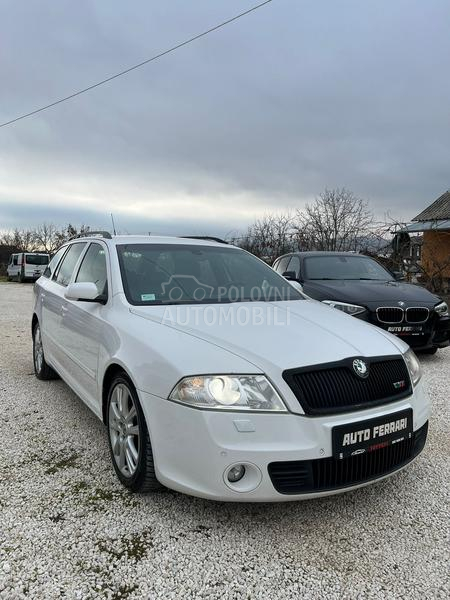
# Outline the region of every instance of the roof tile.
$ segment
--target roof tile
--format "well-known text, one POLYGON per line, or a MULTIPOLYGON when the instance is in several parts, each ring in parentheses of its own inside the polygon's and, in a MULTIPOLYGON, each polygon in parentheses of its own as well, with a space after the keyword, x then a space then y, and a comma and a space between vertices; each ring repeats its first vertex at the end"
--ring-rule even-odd
POLYGON ((448 190, 443 194, 429 206, 425 209, 422 212, 412 219, 412 221, 426 221, 437 220, 450 219, 450 190, 448 190))

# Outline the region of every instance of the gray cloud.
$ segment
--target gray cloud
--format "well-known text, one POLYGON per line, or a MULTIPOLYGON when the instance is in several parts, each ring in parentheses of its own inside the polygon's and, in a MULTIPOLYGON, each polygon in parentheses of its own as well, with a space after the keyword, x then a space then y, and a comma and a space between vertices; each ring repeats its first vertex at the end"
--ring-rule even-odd
MULTIPOLYGON (((448 77, 450 49, 450 4, 445 0, 363 3, 356 1, 277 1, 227 28, 145 68, 82 97, 0 131, 0 227, 42 220, 43 214, 58 221, 103 222, 112 209, 130 230, 140 231, 144 222, 164 232, 225 232, 242 226, 269 209, 301 206, 327 186, 345 186, 369 200, 378 217, 389 209, 397 218, 408 219, 450 186, 450 81, 448 77)), ((101 3, 40 0, 23 4, 10 1, 0 24, 0 76, 3 83, 0 116, 4 121, 140 60, 247 7, 251 2, 168 2, 101 3)))
MULTIPOLYGON (((75 205, 60 208, 52 206, 24 203, 5 203, 0 201, 1 229, 26 228, 33 224, 54 223, 64 226, 70 223, 78 227, 82 225, 89 225, 92 230, 104 230, 112 232, 112 223, 110 213, 87 208, 80 209, 75 205)), ((200 219, 173 216, 169 219, 165 218, 153 218, 151 214, 139 216, 132 215, 114 210, 113 216, 117 233, 126 234, 177 235, 206 235, 224 237, 238 234, 240 223, 232 220, 221 222, 215 219, 200 219)))

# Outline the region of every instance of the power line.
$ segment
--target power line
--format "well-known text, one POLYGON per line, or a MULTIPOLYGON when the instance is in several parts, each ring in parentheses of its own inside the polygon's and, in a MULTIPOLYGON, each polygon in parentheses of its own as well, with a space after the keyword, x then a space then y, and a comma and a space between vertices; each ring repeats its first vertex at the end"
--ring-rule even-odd
POLYGON ((46 110, 96 88, 124 75, 177 50, 231 23, 248 14, 253 12, 272 1, 273 0, 266 0, 241 13, 231 18, 178 44, 126 69, 100 81, 85 88, 75 92, 65 97, 59 99, 51 103, 19 116, 6 122, 0 124, 0 128, 11 124, 46 110))

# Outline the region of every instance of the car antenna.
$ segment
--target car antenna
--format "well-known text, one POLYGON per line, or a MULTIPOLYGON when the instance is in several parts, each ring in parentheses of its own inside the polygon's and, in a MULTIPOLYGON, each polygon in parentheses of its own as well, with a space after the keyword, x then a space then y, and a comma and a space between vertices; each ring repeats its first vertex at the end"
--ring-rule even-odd
POLYGON ((113 232, 114 235, 116 235, 116 231, 115 226, 113 215, 114 214, 110 213, 111 217, 113 232))

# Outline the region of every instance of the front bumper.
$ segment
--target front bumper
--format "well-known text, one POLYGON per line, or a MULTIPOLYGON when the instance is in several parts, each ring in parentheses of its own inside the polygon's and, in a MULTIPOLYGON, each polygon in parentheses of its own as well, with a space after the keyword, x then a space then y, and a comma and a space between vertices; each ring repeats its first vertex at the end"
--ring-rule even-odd
MULTIPOLYGON (((396 331, 389 331, 392 333, 404 341, 416 351, 431 349, 435 347, 440 348, 444 348, 450 345, 450 316, 440 317, 436 313, 432 314, 425 324, 420 324, 423 331, 419 334, 397 333, 396 331)), ((398 326, 400 328, 411 324, 403 322, 398 324, 386 324, 378 321, 375 310, 363 314, 357 317, 370 323, 388 332, 390 328, 398 326)))
POLYGON ((348 485, 330 490, 296 494, 281 493, 276 490, 269 473, 269 464, 293 461, 312 461, 332 456, 332 427, 383 416, 408 408, 413 408, 413 426, 415 433, 425 425, 429 417, 428 400, 421 381, 409 398, 368 410, 323 417, 310 417, 290 413, 278 414, 224 412, 200 410, 188 407, 139 391, 141 402, 149 430, 155 462, 156 473, 160 482, 168 487, 194 496, 223 501, 254 502, 267 502, 293 500, 324 496, 350 490, 380 479, 400 469, 405 463, 394 469, 353 485, 348 485), (247 472, 237 489, 233 489, 226 482, 225 473, 230 466, 242 463, 248 466, 247 472))
POLYGON ((442 348, 446 347, 450 345, 450 316, 440 317, 436 323, 436 327, 432 341, 432 345, 442 348))

